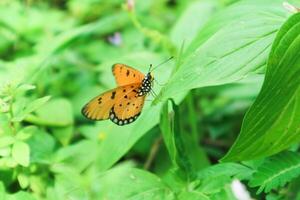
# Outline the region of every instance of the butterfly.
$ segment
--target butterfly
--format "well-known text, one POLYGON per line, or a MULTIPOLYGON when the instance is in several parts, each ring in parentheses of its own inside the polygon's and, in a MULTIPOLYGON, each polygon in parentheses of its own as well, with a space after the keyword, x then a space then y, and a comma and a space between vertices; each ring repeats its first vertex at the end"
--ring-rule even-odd
POLYGON ((150 71, 145 75, 141 72, 131 67, 124 64, 114 64, 112 68, 112 72, 115 78, 118 87, 103 93, 95 97, 82 108, 82 114, 87 118, 93 120, 103 120, 110 119, 114 123, 121 126, 129 124, 133 122, 138 118, 141 113, 147 95, 152 89, 154 77, 150 71))

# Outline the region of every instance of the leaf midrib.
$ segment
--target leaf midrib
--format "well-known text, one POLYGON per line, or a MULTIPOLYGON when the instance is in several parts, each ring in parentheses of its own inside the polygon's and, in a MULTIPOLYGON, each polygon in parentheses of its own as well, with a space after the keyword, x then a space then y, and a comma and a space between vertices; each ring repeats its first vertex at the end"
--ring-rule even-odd
POLYGON ((291 171, 297 168, 300 168, 300 163, 298 163, 298 164, 291 167, 287 168, 283 170, 278 173, 277 173, 274 175, 270 177, 264 181, 263 180, 263 184, 261 184, 261 187, 265 187, 266 185, 267 184, 281 175, 289 172, 290 171, 291 171))

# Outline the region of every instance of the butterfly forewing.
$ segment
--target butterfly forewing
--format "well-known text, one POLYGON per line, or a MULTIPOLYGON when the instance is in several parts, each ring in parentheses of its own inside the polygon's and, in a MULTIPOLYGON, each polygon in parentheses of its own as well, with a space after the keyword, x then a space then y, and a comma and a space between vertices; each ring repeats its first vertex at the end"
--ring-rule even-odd
POLYGON ((141 83, 144 77, 144 74, 139 71, 128 66, 123 64, 114 64, 112 68, 112 71, 114 75, 118 86, 122 86, 135 83, 141 83))
POLYGON ((121 102, 123 98, 124 99, 127 99, 124 97, 128 94, 135 93, 139 87, 141 83, 135 83, 137 84, 132 84, 118 87, 114 89, 101 94, 93 99, 83 107, 82 112, 83 115, 90 119, 95 120, 101 120, 108 119, 110 115, 111 110, 117 102, 121 102))

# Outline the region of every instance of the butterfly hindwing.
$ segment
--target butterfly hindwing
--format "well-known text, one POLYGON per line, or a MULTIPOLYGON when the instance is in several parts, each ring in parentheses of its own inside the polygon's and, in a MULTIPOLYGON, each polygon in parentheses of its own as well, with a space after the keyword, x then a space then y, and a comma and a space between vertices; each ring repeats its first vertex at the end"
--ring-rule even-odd
POLYGON ((128 66, 123 64, 114 64, 112 68, 113 75, 114 75, 118 86, 122 86, 135 83, 141 83, 144 77, 144 74, 139 71, 128 66))
POLYGON ((121 102, 123 98, 124 99, 125 95, 131 93, 136 93, 133 91, 137 91, 140 85, 139 83, 135 83, 137 84, 132 84, 118 87, 101 94, 93 99, 83 107, 82 112, 83 115, 90 119, 95 120, 101 120, 108 119, 110 114, 111 109, 113 108, 116 103, 117 102, 121 102))
POLYGON ((126 98, 121 99, 120 101, 115 104, 111 111, 110 116, 111 121, 119 125, 124 125, 129 124, 133 122, 137 119, 141 112, 145 101, 145 96, 139 96, 135 91, 137 90, 134 90, 126 95, 126 98))

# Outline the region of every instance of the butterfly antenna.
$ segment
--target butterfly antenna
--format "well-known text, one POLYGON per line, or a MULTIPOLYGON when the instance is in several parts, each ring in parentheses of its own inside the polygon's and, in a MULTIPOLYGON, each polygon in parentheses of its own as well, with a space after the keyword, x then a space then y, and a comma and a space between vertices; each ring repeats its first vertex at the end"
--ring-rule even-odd
POLYGON ((149 72, 151 72, 151 68, 154 66, 151 64, 150 63, 149 72))
POLYGON ((166 63, 175 57, 171 56, 171 57, 156 66, 154 68, 152 68, 152 64, 150 64, 149 72, 151 72, 160 66, 166 63), (151 70, 152 69, 152 70, 151 70))

